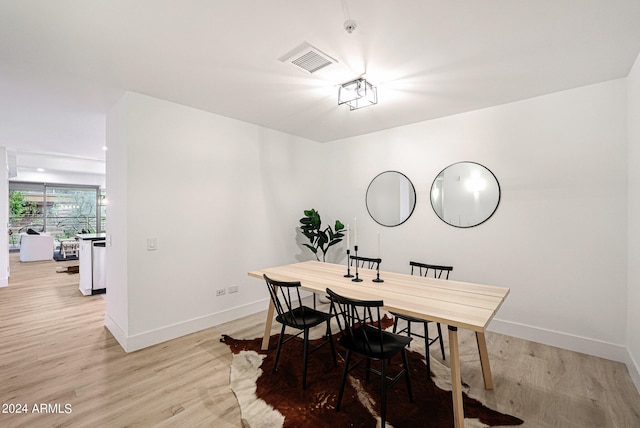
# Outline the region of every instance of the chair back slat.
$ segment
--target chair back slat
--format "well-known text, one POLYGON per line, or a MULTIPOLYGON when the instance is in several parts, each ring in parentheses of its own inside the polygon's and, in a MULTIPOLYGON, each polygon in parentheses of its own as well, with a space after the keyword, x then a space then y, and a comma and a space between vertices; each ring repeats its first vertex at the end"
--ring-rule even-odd
POLYGON ((411 275, 418 275, 426 277, 429 275, 429 270, 433 271, 433 277, 439 279, 449 279, 449 275, 453 268, 452 266, 437 265, 422 263, 420 262, 410 261, 411 271, 411 275), (418 272, 413 270, 418 267, 418 272), (443 278, 442 277, 444 273, 445 277, 443 278))
POLYGON ((362 341, 367 352, 371 353, 375 345, 378 350, 383 350, 383 331, 381 327, 381 313, 380 309, 384 304, 382 300, 370 301, 366 301, 347 298, 338 294, 327 288, 326 291, 330 299, 331 305, 331 313, 338 314, 337 319, 338 326, 343 335, 348 337, 352 341, 362 341))
POLYGON ((291 282, 277 281, 263 275, 268 287, 271 298, 278 315, 286 319, 289 324, 302 327, 297 321, 294 310, 297 309, 302 316, 304 316, 305 308, 302 304, 300 292, 301 283, 299 281, 291 282))
POLYGON ((378 269, 381 262, 381 258, 372 258, 359 256, 355 256, 351 255, 350 258, 350 262, 351 266, 357 265, 358 267, 372 269, 378 269))

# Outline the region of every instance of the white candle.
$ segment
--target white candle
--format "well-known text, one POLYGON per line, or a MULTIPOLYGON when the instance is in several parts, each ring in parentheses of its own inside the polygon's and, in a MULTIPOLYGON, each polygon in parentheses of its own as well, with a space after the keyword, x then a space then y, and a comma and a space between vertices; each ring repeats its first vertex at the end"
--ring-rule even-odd
POLYGON ((357 246, 358 244, 357 227, 357 218, 354 218, 354 245, 357 246))
POLYGON ((378 231, 377 236, 377 240, 378 254, 378 258, 380 258, 380 234, 378 231))

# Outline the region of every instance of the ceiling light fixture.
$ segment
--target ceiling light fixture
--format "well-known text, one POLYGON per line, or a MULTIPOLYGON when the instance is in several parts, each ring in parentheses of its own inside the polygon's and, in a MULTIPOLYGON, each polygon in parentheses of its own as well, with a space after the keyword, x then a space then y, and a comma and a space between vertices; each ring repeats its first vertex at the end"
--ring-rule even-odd
POLYGON ((363 78, 360 78, 343 84, 339 87, 338 98, 338 105, 346 104, 349 105, 351 111, 372 105, 377 104, 377 88, 363 78))

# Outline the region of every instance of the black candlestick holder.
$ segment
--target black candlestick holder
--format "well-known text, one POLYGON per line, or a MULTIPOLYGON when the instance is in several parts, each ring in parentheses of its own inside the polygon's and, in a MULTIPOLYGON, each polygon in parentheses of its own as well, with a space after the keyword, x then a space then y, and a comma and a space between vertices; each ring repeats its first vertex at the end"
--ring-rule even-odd
POLYGON ((372 280, 373 282, 380 283, 384 282, 384 280, 380 279, 379 268, 380 262, 381 264, 381 259, 378 259, 378 262, 376 266, 376 278, 372 280))
POLYGON ((350 273, 350 249, 348 249, 346 250, 347 258, 347 274, 343 276, 346 278, 352 278, 355 276, 350 273))
POLYGON ((353 282, 362 282, 363 280, 359 278, 358 271, 358 264, 359 264, 357 259, 358 247, 359 246, 355 245, 354 248, 356 260, 355 271, 355 278, 352 279, 353 282))

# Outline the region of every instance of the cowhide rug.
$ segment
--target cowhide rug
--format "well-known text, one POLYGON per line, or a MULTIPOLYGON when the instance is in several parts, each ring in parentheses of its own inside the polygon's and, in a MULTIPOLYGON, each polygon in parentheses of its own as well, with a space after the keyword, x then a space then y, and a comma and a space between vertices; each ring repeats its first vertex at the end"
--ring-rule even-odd
MULTIPOLYGON (((372 374, 370 383, 364 381, 364 369, 351 372, 346 386, 340 413, 335 408, 342 370, 343 352, 334 333, 338 355, 338 367, 334 366, 328 345, 308 356, 307 390, 303 390, 301 385, 302 363, 302 343, 289 342, 283 346, 277 372, 272 373, 278 335, 271 336, 269 351, 260 351, 262 339, 238 340, 223 334, 221 341, 229 346, 234 355, 230 373, 230 385, 237 398, 242 413, 242 426, 246 428, 299 427, 311 428, 320 427, 375 427, 380 425, 379 410, 380 387, 379 376, 372 374)), ((426 366, 419 339, 413 341, 408 355, 414 402, 409 402, 405 384, 402 379, 387 392, 387 427, 454 427, 449 369, 434 358, 431 359, 431 378, 427 379, 426 366)), ((513 426, 523 424, 521 419, 492 410, 463 392, 465 427, 513 426)), ((389 370, 390 374, 401 368, 401 360, 398 355, 391 363, 389 370)), ((316 339, 311 342, 319 343, 324 339, 316 339)))

